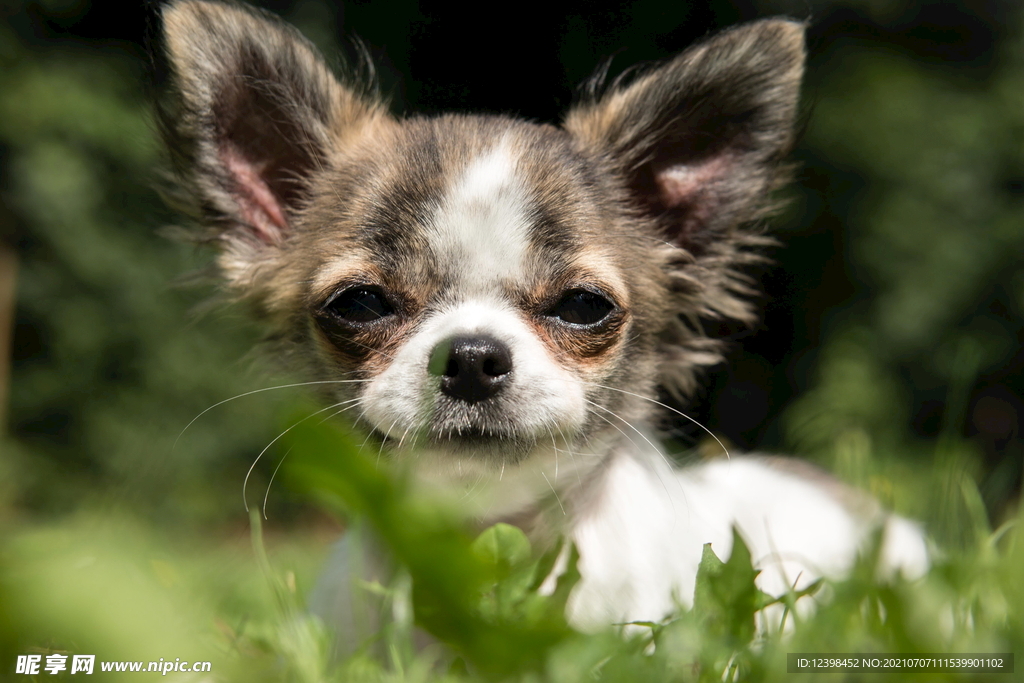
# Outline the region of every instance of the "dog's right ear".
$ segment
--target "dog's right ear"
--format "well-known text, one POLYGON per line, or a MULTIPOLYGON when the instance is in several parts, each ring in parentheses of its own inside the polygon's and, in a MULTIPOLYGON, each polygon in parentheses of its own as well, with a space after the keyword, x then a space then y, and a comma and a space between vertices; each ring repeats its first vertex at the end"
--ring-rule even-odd
POLYGON ((316 49, 293 28, 273 16, 238 5, 198 0, 177 0, 161 8, 162 29, 153 53, 163 91, 158 103, 158 122, 170 154, 177 186, 177 202, 212 229, 236 267, 258 262, 287 239, 297 212, 302 206, 314 174, 332 165, 332 154, 374 122, 388 118, 381 104, 338 82, 316 49))

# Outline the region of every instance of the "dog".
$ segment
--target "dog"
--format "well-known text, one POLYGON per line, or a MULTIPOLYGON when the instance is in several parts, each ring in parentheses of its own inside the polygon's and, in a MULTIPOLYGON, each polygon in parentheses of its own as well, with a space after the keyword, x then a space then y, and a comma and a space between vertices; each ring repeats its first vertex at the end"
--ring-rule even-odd
MULTIPOLYGON (((173 169, 176 204, 204 227, 200 234, 220 248, 217 263, 227 291, 261 319, 284 354, 365 429, 389 458, 410 467, 420 480, 464 492, 463 503, 481 525, 508 521, 540 540, 563 534, 577 546, 581 578, 567 607, 571 623, 584 631, 627 622, 656 621, 691 602, 704 543, 724 559, 731 554, 734 527, 749 546, 762 590, 775 596, 848 571, 869 538, 881 534, 879 572, 917 577, 929 566, 925 538, 916 524, 881 510, 873 501, 790 459, 735 455, 680 469, 671 464, 653 427, 668 406, 657 400, 659 389, 683 400, 694 391, 702 370, 722 361, 723 344, 703 333, 702 320, 754 321, 754 284, 743 272, 767 242, 759 228, 773 209, 772 192, 787 182, 805 55, 803 23, 782 19, 757 20, 709 37, 662 64, 636 73, 577 103, 558 126, 493 115, 394 118, 366 85, 338 79, 308 40, 281 20, 252 8, 208 0, 174 0, 162 8, 162 46, 157 51, 167 77, 157 116, 173 169)), ((350 595, 325 589, 315 601, 323 613, 350 608, 350 595)), ((342 554, 327 573, 327 584, 343 584, 350 559, 342 554)))

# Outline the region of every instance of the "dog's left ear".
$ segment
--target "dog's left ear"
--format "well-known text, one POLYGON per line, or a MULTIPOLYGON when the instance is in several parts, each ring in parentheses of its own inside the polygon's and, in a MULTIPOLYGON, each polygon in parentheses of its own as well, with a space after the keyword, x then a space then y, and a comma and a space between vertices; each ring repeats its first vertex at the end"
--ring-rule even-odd
MULTIPOLYGON (((289 238, 314 176, 332 165, 333 153, 350 145, 362 132, 388 116, 381 104, 337 79, 314 47, 296 30, 270 14, 232 2, 213 0, 170 0, 160 10, 162 29, 152 50, 163 90, 157 109, 159 127, 170 155, 178 188, 175 203, 201 220, 240 268, 268 258, 289 238)), ((250 275, 229 274, 229 278, 247 286, 250 275)))
POLYGON ((568 113, 564 126, 588 151, 610 159, 625 178, 633 201, 655 222, 662 235, 677 245, 698 253, 734 228, 763 215, 767 194, 787 175, 778 173, 779 163, 791 147, 805 57, 803 23, 769 18, 720 33, 691 48, 664 65, 642 75, 627 86, 614 88, 595 102, 584 103, 568 113))

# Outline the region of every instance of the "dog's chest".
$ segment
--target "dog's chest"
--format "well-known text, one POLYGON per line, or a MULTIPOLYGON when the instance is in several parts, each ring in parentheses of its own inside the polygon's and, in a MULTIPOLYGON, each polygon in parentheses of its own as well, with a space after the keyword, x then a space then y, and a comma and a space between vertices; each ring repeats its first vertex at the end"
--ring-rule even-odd
POLYGON ((666 464, 660 452, 645 460, 624 454, 614 456, 588 506, 571 527, 569 534, 579 550, 581 581, 569 604, 569 617, 575 626, 586 630, 633 621, 655 621, 692 604, 697 573, 705 543, 724 561, 732 554, 734 526, 747 544, 755 567, 761 571, 756 582, 763 591, 776 596, 805 587, 821 576, 840 577, 849 569, 873 521, 853 514, 819 485, 773 468, 760 459, 739 457, 677 470, 666 464))

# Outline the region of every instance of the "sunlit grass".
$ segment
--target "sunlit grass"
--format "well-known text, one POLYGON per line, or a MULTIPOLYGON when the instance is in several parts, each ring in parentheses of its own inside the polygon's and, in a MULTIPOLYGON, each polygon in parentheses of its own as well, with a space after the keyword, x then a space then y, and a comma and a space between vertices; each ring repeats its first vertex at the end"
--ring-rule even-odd
MULTIPOLYGON (((706 549, 693 607, 659 623, 638 624, 588 636, 571 630, 562 615, 574 578, 572 566, 553 595, 541 595, 537 588, 552 566, 556 549, 533 548, 519 530, 499 525, 475 540, 450 506, 413 492, 357 449, 346 434, 327 424, 295 430, 289 480, 344 514, 362 516, 387 543, 399 566, 393 585, 364 587, 382 598, 390 617, 378 636, 358 645, 356 656, 338 658, 330 628, 307 611, 307 596, 326 552, 327 534, 261 530, 255 513, 252 537, 186 540, 119 516, 78 516, 64 523, 24 528, 5 537, 0 563, 4 666, 13 666, 14 655, 32 652, 94 654, 101 660, 211 660, 216 680, 245 681, 637 681, 786 680, 786 652, 859 653, 1014 652, 1024 640, 1024 589, 1020 580, 1024 549, 1015 520, 993 532, 980 514, 967 521, 976 527, 972 542, 940 551, 931 574, 919 581, 879 581, 869 552, 846 581, 823 584, 811 615, 786 610, 787 629, 755 630, 755 612, 775 599, 791 607, 799 595, 767 596, 756 590, 749 558, 741 541, 725 564, 706 549), (414 627, 431 633, 436 643, 417 647, 414 627)), ((901 673, 860 675, 865 680, 973 680, 976 676, 901 673)), ((958 478, 963 510, 977 509, 981 503, 971 481, 954 467, 946 478, 958 478)), ((984 680, 1012 680, 1008 676, 986 673, 984 680)), ((96 674, 117 681, 130 674, 96 674)))

